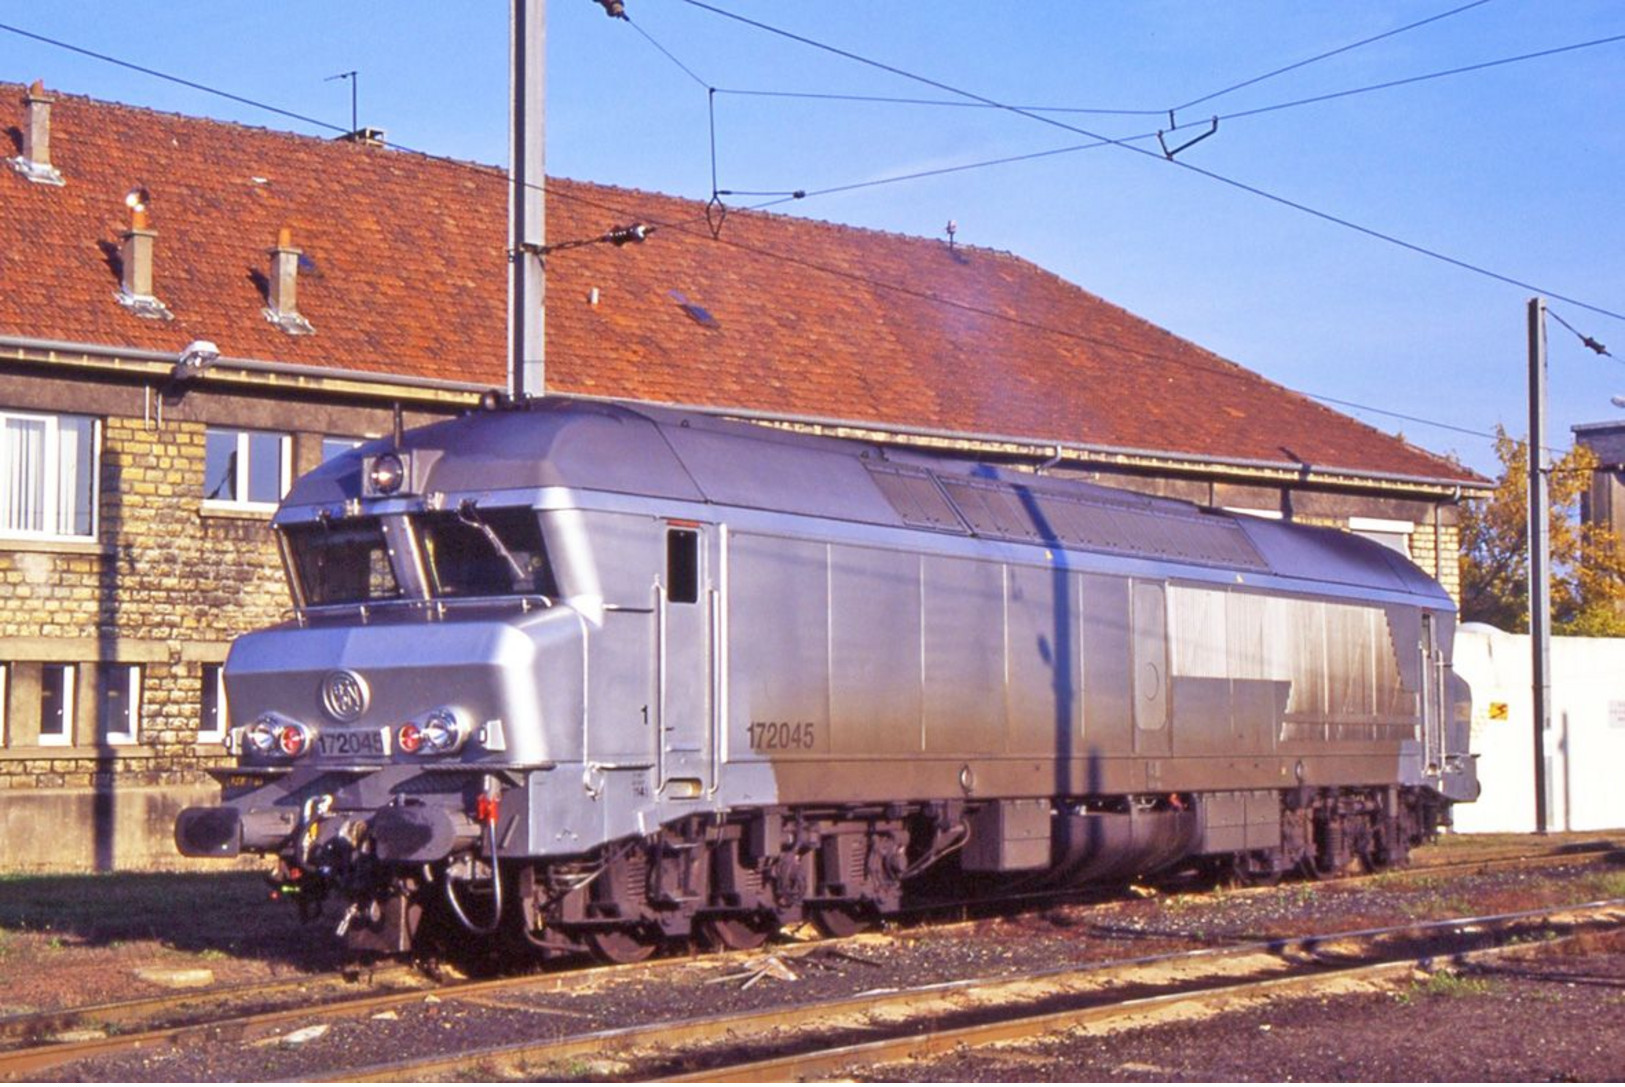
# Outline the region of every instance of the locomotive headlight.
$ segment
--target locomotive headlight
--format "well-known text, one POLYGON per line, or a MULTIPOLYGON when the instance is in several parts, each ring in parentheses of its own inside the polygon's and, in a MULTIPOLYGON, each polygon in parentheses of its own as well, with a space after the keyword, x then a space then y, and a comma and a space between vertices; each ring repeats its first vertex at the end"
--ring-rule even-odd
POLYGON ((469 736, 470 729, 452 710, 442 708, 431 712, 419 721, 411 722, 401 725, 397 732, 397 742, 401 751, 408 754, 437 755, 454 753, 462 748, 469 736))
POLYGON ((381 495, 393 495, 402 489, 406 476, 406 469, 400 456, 394 453, 383 453, 372 459, 368 475, 368 482, 373 493, 381 495))
POLYGON ((269 755, 275 752, 278 746, 275 723, 270 717, 263 717, 256 720, 243 730, 243 745, 245 752, 263 755, 269 755))
POLYGON ((425 746, 436 753, 450 753, 460 748, 467 737, 467 730, 449 710, 436 710, 428 716, 423 728, 425 746))
POLYGON ((306 754, 312 746, 314 733, 308 726, 273 713, 267 713, 256 719, 242 730, 242 748, 245 755, 292 758, 306 754))

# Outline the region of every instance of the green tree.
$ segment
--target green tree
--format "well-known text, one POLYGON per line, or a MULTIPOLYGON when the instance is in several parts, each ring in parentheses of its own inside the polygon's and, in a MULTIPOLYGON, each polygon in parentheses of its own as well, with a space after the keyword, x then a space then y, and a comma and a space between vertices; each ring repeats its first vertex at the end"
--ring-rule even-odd
MULTIPOLYGON (((1598 466, 1594 452, 1578 445, 1554 464, 1549 476, 1551 559, 1550 582, 1553 630, 1564 635, 1625 636, 1625 551, 1617 534, 1605 526, 1582 524, 1579 515, 1581 501, 1598 466)), ((1523 631, 1528 629, 1528 443, 1511 438, 1498 426, 1495 449, 1503 469, 1491 498, 1465 504, 1462 519, 1462 620, 1488 623, 1506 631, 1523 631)))

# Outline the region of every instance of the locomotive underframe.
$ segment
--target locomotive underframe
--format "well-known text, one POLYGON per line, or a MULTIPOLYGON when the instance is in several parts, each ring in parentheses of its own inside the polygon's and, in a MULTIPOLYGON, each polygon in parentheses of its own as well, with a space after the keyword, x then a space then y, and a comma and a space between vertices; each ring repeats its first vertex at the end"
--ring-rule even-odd
MULTIPOLYGON (((783 926, 810 920, 829 934, 848 934, 900 909, 1128 881, 1188 867, 1240 882, 1272 882, 1291 872, 1314 878, 1362 866, 1371 870, 1404 863, 1410 849, 1432 836, 1448 813, 1448 803, 1426 789, 1389 786, 1297 787, 1291 789, 1070 798, 952 799, 878 805, 771 807, 691 814, 642 836, 625 838, 567 858, 504 855, 500 815, 485 824, 442 805, 431 818, 403 822, 401 804, 354 813, 310 804, 281 841, 243 843, 280 856, 272 882, 313 921, 328 898, 340 901, 338 931, 354 949, 397 954, 423 943, 425 918, 451 919, 448 943, 467 951, 470 934, 510 953, 517 948, 542 956, 591 952, 609 961, 641 960, 665 942, 692 939, 733 949, 756 947, 783 926), (448 831, 450 838, 427 834, 432 826, 448 831)), ((489 784, 470 778, 452 802, 489 784)))

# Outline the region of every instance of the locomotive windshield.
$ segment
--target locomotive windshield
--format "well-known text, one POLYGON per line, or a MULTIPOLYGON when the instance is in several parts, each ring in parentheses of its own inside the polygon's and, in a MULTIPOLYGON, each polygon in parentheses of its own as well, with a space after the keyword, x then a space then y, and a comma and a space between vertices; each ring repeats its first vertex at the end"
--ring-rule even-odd
POLYGON ((439 598, 538 595, 551 598, 559 595, 546 552, 536 512, 526 507, 481 509, 468 502, 457 510, 428 513, 415 520, 426 561, 431 594, 439 598))
POLYGON ((305 605, 310 606, 360 604, 398 599, 403 593, 390 565, 388 550, 381 524, 375 517, 341 523, 317 522, 289 525, 284 528, 293 574, 297 579, 305 605))
POLYGON ((522 596, 556 597, 560 595, 547 555, 536 511, 526 507, 479 509, 470 501, 453 510, 426 512, 390 526, 376 516, 339 522, 329 520, 288 525, 283 528, 291 569, 305 607, 373 604, 413 598, 461 599, 522 596), (391 563, 391 543, 418 548, 427 585, 420 585, 412 563, 402 569, 411 587, 404 587, 391 563))

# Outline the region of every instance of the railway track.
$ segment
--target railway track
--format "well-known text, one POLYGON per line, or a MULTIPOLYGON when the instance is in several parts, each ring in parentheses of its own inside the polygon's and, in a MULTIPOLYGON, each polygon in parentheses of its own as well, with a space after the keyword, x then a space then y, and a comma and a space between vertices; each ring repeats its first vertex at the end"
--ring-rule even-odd
MULTIPOLYGON (((685 966, 688 960, 670 959, 641 964, 591 967, 555 973, 518 974, 484 980, 433 982, 412 966, 389 967, 388 977, 401 983, 385 991, 319 1002, 303 999, 297 1004, 244 1014, 219 1007, 269 1001, 284 993, 306 996, 313 983, 334 982, 344 975, 321 975, 265 985, 235 986, 0 1019, 0 1039, 38 1039, 54 1032, 59 1038, 0 1051, 0 1080, 14 1080, 51 1068, 164 1046, 214 1042, 250 1042, 320 1015, 327 1018, 359 1017, 393 1010, 425 999, 478 1001, 516 990, 544 993, 594 987, 619 977, 651 975, 685 966), (202 1006, 204 1013, 181 1022, 130 1030, 130 1026, 202 1006)), ((718 953, 723 958, 742 958, 742 953, 718 953)))
POLYGON ((1011 977, 973 979, 753 1012, 667 1022, 344 1070, 323 1080, 372 1082, 451 1079, 477 1068, 480 1078, 525 1078, 612 1061, 616 1079, 675 1081, 769 1082, 838 1074, 856 1065, 905 1060, 973 1045, 1147 1015, 1183 1004, 1231 1002, 1352 983, 1371 983, 1446 964, 1454 965, 1625 924, 1625 898, 1556 908, 1268 941, 1011 977))
MULTIPOLYGON (((475 1005, 514 993, 565 993, 588 990, 634 978, 658 980, 662 972, 694 968, 695 959, 675 958, 629 967, 604 967, 431 986, 404 966, 378 971, 370 980, 383 991, 318 1003, 312 991, 325 985, 331 993, 335 978, 296 978, 274 986, 202 991, 90 1008, 71 1009, 0 1021, 0 1039, 39 1038, 88 1029, 107 1033, 102 1037, 79 1037, 0 1053, 0 1077, 15 1078, 66 1065, 136 1052, 156 1052, 172 1045, 253 1041, 310 1021, 314 1014, 329 1020, 386 1014, 426 999, 475 1005), (241 1010, 291 1000, 296 1004, 244 1015, 241 1010)), ((1413 872, 1423 876, 1443 871, 1501 869, 1606 859, 1614 850, 1609 848, 1515 853, 1491 857, 1478 856, 1417 865, 1413 872)), ((560 1041, 559 1051, 539 1050, 526 1061, 574 1060, 574 1054, 592 1051, 592 1040, 560 1041)), ((730 953, 700 960, 721 970, 730 964, 764 961, 762 954, 730 953)), ((1254 946, 1252 953, 1280 959, 1293 944, 1314 945, 1311 941, 1274 941, 1254 946)), ((1247 954, 1244 948, 1183 953, 1190 961, 1247 954)), ((800 950, 822 949, 837 956, 845 941, 825 941, 800 950)), ((925 929, 933 935, 948 935, 961 926, 949 924, 925 929)), ((793 946, 780 949, 779 955, 793 962, 799 951, 793 946)), ((743 1030, 738 1023, 724 1026, 722 1030, 743 1030)), ((1090 969, 1098 979, 1106 966, 1090 969)), ((691 1032, 701 1029, 691 1023, 683 1028, 691 1032)), ((461 1054, 454 1061, 470 1060, 461 1054)))
POLYGON ((295 1001, 306 1008, 327 993, 339 994, 336 999, 352 998, 356 989, 397 990, 422 987, 423 973, 406 965, 391 965, 363 971, 348 970, 305 975, 252 984, 217 986, 111 1002, 0 1017, 0 1046, 82 1035, 81 1041, 94 1041, 90 1034, 115 1035, 148 1029, 167 1024, 199 1024, 250 1008, 295 1001))

